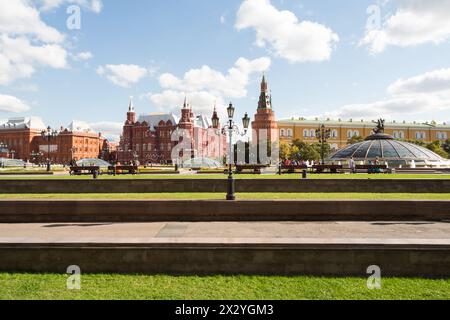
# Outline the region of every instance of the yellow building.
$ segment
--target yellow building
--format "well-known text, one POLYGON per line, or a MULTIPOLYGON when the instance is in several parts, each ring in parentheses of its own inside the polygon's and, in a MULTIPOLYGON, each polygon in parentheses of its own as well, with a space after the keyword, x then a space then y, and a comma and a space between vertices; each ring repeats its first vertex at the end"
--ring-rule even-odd
MULTIPOLYGON (((334 151, 347 146, 349 139, 354 136, 360 136, 365 138, 371 135, 376 126, 376 122, 370 122, 362 120, 357 121, 353 120, 344 121, 340 119, 336 121, 331 119, 323 120, 316 119, 310 120, 303 118, 294 118, 287 120, 282 120, 278 121, 279 132, 281 141, 290 142, 297 139, 310 143, 318 142, 316 135, 316 130, 323 124, 326 128, 331 130, 331 137, 328 141, 334 151)), ((443 142, 450 137, 450 125, 445 123, 439 124, 434 122, 428 123, 418 123, 396 122, 385 122, 385 133, 391 135, 396 139, 403 140, 417 140, 429 143, 438 140, 443 142)))

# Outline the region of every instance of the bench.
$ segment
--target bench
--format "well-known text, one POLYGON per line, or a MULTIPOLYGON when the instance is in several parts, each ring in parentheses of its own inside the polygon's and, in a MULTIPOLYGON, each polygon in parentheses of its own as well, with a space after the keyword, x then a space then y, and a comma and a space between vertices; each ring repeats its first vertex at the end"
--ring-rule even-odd
POLYGON ((71 166, 70 169, 70 175, 75 175, 90 174, 94 174, 95 172, 100 173, 100 167, 98 166, 71 166))
POLYGON ((308 168, 308 166, 306 165, 282 165, 281 167, 282 171, 284 171, 290 174, 292 174, 296 172, 296 170, 307 170, 308 168))
POLYGON ((139 169, 138 166, 132 166, 120 165, 118 166, 112 166, 108 167, 108 173, 111 174, 115 175, 118 174, 130 174, 134 175, 139 173, 139 169))
POLYGON ((261 174, 262 170, 268 167, 267 165, 236 165, 236 172, 237 174, 241 174, 245 171, 250 171, 254 174, 261 174))
POLYGON ((343 170, 343 166, 341 165, 315 165, 311 168, 313 168, 313 172, 320 174, 326 172, 324 171, 328 171, 331 173, 339 173, 343 170))
POLYGON ((386 165, 357 165, 356 168, 357 172, 359 170, 363 170, 368 172, 369 174, 378 173, 387 173, 388 171, 388 166, 386 165))

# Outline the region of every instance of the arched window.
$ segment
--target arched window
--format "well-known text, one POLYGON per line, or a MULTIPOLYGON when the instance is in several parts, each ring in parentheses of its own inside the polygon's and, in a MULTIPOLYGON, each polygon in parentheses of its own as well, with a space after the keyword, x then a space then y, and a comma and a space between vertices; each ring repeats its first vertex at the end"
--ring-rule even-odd
POLYGON ((293 130, 292 129, 288 129, 287 132, 287 136, 289 137, 293 137, 293 130))
POLYGON ((353 133, 354 138, 355 137, 359 137, 360 135, 359 131, 357 130, 356 129, 353 133))
POLYGON ((401 139, 405 139, 405 133, 403 131, 399 131, 398 133, 398 137, 401 139))
POLYGON ((347 132, 347 136, 348 138, 352 138, 353 134, 353 131, 352 130, 348 130, 347 132))
POLYGON ((303 134, 304 138, 308 138, 309 136, 309 131, 305 129, 303 132, 303 134))
POLYGON ((336 130, 332 130, 331 134, 331 138, 335 138, 334 139, 338 138, 338 131, 336 130))
POLYGON ((281 137, 285 137, 285 129, 281 129, 280 132, 281 137))
POLYGON ((416 135, 416 139, 421 140, 426 139, 426 133, 424 132, 417 132, 416 135))
POLYGON ((310 136, 311 138, 315 138, 316 136, 316 131, 312 129, 310 131, 310 136))

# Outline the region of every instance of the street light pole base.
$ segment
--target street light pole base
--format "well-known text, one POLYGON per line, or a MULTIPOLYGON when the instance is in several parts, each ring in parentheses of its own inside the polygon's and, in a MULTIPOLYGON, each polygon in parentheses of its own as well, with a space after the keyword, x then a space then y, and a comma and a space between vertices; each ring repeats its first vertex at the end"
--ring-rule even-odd
POLYGON ((235 182, 233 177, 231 176, 229 176, 228 179, 228 187, 226 200, 229 201, 234 201, 236 200, 235 193, 235 182))

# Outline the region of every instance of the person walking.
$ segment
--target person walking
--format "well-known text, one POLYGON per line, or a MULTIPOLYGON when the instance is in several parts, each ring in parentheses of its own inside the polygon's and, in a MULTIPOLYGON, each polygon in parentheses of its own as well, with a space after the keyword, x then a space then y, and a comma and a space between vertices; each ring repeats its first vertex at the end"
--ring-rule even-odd
POLYGON ((356 163, 353 157, 349 160, 349 166, 352 174, 356 174, 356 163))

